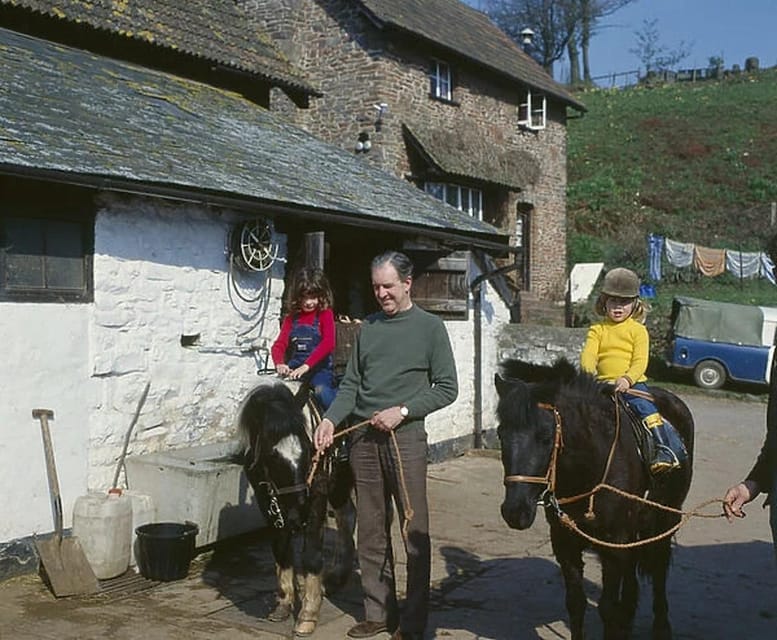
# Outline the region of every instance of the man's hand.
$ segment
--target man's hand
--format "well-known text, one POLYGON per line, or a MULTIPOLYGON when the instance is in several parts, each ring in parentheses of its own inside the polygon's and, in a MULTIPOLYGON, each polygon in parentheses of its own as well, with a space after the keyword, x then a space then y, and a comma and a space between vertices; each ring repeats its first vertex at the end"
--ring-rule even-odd
POLYGON ((335 425, 327 418, 323 418, 314 431, 313 439, 314 445, 317 451, 322 451, 328 448, 334 442, 334 431, 335 425))
POLYGON ((375 413, 370 421, 370 424, 377 429, 386 432, 392 431, 404 420, 399 406, 394 406, 375 413))
POLYGON ((281 377, 285 377, 289 375, 291 369, 284 363, 276 365, 276 371, 277 375, 281 377))
POLYGON ((723 504, 724 512, 729 522, 733 522, 733 518, 742 518, 746 515, 742 510, 743 505, 750 501, 757 495, 757 491, 751 482, 745 481, 729 488, 725 495, 723 504))

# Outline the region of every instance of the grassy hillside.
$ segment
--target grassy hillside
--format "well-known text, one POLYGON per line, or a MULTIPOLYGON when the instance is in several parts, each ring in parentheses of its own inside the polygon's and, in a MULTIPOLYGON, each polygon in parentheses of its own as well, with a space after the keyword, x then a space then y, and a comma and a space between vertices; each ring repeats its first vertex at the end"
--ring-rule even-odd
MULTIPOLYGON (((777 69, 770 69, 757 74, 743 74, 715 82, 687 83, 622 90, 596 90, 579 95, 589 110, 583 117, 569 121, 568 262, 604 261, 606 268, 623 265, 634 269, 644 278, 647 274, 647 233, 658 233, 675 240, 708 247, 755 251, 767 250, 777 234, 777 226, 771 226, 771 203, 777 199, 777 69)), ((727 274, 714 278, 701 277, 690 270, 677 271, 664 263, 665 278, 658 285, 649 324, 655 352, 662 349, 671 299, 676 294, 777 307, 777 288, 764 280, 738 280, 727 274)), ((590 322, 590 308, 577 309, 578 324, 590 322)))

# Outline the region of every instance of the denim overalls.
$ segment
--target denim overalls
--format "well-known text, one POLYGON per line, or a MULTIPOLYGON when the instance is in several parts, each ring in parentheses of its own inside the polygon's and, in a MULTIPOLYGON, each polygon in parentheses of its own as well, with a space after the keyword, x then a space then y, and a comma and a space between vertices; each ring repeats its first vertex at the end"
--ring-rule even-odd
MULTIPOLYGON (((298 323, 298 317, 296 313, 293 317, 289 341, 290 357, 287 365, 292 369, 302 366, 310 355, 320 343, 322 338, 319 326, 319 316, 317 312, 312 325, 298 323)), ((310 384, 323 410, 327 409, 336 395, 333 367, 333 357, 331 353, 317 364, 306 374, 305 378, 310 384)))

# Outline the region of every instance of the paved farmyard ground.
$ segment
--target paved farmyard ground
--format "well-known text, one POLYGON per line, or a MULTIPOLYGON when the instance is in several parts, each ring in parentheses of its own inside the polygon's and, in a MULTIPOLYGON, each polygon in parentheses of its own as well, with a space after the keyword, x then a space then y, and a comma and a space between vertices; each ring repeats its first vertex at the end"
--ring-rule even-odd
MULTIPOLYGON (((526 532, 508 530, 498 513, 503 491, 501 464, 491 451, 430 466, 429 476, 433 545, 433 604, 428 637, 450 640, 491 639, 554 639, 569 638, 560 575, 552 555, 546 524, 541 518, 526 532)), ((187 579, 130 592, 132 584, 124 583, 118 593, 56 600, 35 575, 0 582, 0 638, 17 640, 82 640, 111 638, 115 640, 234 640, 292 638, 291 624, 271 623, 263 619, 273 601, 274 573, 269 547, 261 535, 197 557, 187 579)), ((774 638, 777 633, 777 572, 766 514, 757 504, 750 505, 747 518, 730 525, 722 519, 694 519, 678 533, 669 585, 671 611, 676 639, 774 638)), ((694 483, 687 504, 689 508, 721 493, 750 468, 764 435, 765 404, 688 395, 686 399, 697 421, 697 453, 694 483)), ((320 626, 313 637, 322 640, 340 640, 361 613, 358 578, 355 574, 349 587, 325 600, 320 626)), ((587 556, 587 590, 591 604, 587 620, 588 637, 602 637, 594 603, 598 598, 599 572, 595 556, 587 556)), ((634 633, 636 639, 650 638, 650 590, 644 589, 634 633)))

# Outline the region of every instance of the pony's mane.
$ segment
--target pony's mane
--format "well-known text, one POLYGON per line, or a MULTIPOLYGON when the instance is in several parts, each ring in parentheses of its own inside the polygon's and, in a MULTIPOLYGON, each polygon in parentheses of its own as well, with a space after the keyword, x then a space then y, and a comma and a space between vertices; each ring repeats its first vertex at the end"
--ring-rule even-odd
POLYGON ((567 358, 561 357, 555 361, 552 366, 544 365, 539 365, 516 359, 507 359, 500 363, 500 369, 503 376, 507 378, 518 379, 530 385, 532 399, 536 402, 555 403, 560 395, 569 398, 592 400, 603 396, 603 384, 592 375, 588 373, 579 371, 567 358))
POLYGON ((245 449, 252 448, 252 444, 261 431, 263 441, 274 443, 286 436, 292 434, 305 435, 303 411, 288 387, 281 383, 270 383, 257 386, 249 393, 239 408, 237 424, 241 442, 245 449))

